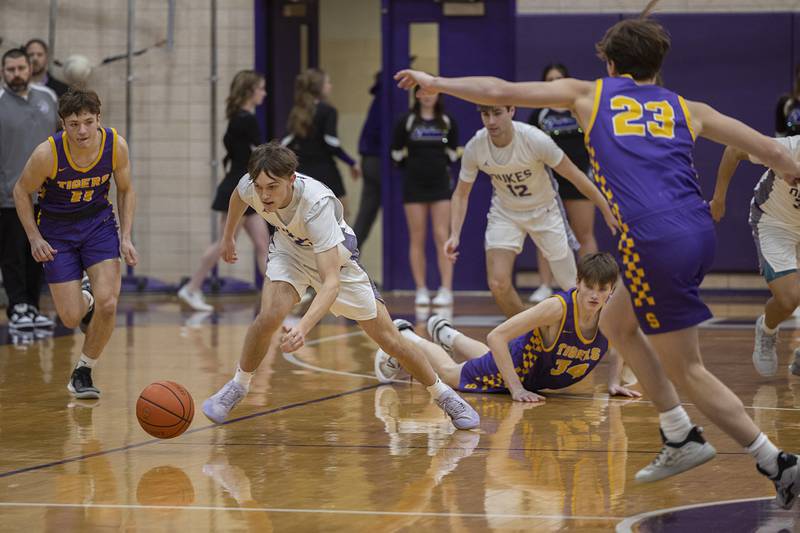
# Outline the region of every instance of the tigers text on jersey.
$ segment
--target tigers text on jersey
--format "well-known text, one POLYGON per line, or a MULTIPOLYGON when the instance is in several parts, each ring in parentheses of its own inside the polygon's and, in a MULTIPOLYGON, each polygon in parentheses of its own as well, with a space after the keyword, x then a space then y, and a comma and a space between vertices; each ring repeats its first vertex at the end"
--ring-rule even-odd
POLYGON ((486 128, 479 130, 467 144, 463 154, 459 179, 471 183, 476 180, 478 171, 483 171, 491 177, 494 190, 493 202, 498 201, 504 208, 518 211, 547 206, 551 204, 556 194, 551 181, 551 175, 545 166, 554 167, 561 163, 564 153, 551 138, 536 127, 513 120, 514 135, 511 142, 508 146, 500 148, 494 146, 486 128))
POLYGON ((53 165, 50 176, 43 184, 39 193, 39 203, 42 209, 49 213, 72 214, 91 208, 98 208, 110 206, 108 196, 113 172, 116 162, 117 131, 112 128, 100 128, 101 138, 100 149, 95 160, 86 167, 80 167, 73 161, 65 131, 61 131, 48 138, 53 154, 53 165))

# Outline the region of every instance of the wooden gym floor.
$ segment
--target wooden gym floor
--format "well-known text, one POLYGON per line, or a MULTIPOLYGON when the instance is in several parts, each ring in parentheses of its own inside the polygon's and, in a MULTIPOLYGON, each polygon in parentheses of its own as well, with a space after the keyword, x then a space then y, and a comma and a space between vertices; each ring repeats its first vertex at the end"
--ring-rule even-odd
MULTIPOLYGON (((83 335, 59 330, 55 336, 28 343, 1 333, 0 361, 0 531, 509 531, 513 530, 638 531, 790 531, 800 526, 797 514, 771 508, 772 485, 756 472, 750 457, 689 405, 688 411, 720 453, 713 462, 669 480, 642 486, 633 481, 634 474, 660 450, 656 412, 647 400, 609 399, 605 391, 606 364, 573 389, 551 394, 542 406, 514 404, 507 395, 466 395, 483 417, 480 431, 456 432, 419 384, 378 385, 372 374, 374 344, 350 323, 329 318, 312 333, 313 340, 299 352, 265 361, 255 378, 250 393, 225 426, 213 426, 200 412, 200 403, 232 376, 247 325, 254 313, 255 296, 218 299, 216 314, 189 314, 171 297, 125 297, 121 304, 117 329, 93 376, 104 396, 96 403, 73 401, 65 387, 83 335), (189 432, 174 440, 153 440, 138 427, 133 406, 140 390, 151 382, 166 379, 182 383, 194 396, 197 413, 189 432)), ((800 378, 787 373, 800 322, 787 321, 780 336, 781 371, 773 379, 758 377, 751 362, 754 323, 763 299, 717 300, 713 304, 716 320, 701 331, 706 364, 739 395, 762 429, 783 448, 800 451, 800 378)), ((489 297, 457 297, 455 323, 471 335, 484 335, 500 318, 489 297)), ((394 315, 414 318, 415 312, 408 296, 388 300, 394 315)))

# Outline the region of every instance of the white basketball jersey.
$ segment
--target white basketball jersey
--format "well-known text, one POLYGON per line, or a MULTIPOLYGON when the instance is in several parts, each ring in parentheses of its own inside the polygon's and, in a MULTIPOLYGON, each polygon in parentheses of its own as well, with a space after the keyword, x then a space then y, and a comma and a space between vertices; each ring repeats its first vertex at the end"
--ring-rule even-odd
POLYGON ((564 153, 547 134, 533 126, 513 120, 514 135, 510 144, 501 148, 494 146, 486 128, 479 130, 467 144, 464 151, 459 179, 469 183, 474 182, 480 170, 491 176, 494 192, 492 202, 499 202, 504 208, 519 211, 548 206, 554 200, 556 193, 552 185, 550 172, 546 167, 554 167, 561 163, 564 153))
MULTIPOLYGON (((795 230, 800 229, 800 188, 796 185, 790 185, 769 169, 763 175, 755 187, 752 206, 757 207, 773 219, 795 230)), ((787 148, 794 159, 800 161, 800 136, 776 138, 776 140, 787 148)), ((757 159, 751 156, 750 160, 754 163, 761 164, 757 159)))
POLYGON ((298 173, 294 184, 295 192, 291 204, 278 212, 266 213, 248 173, 241 178, 238 187, 240 197, 277 230, 273 237, 273 246, 292 254, 311 266, 315 265, 314 254, 322 252, 340 244, 340 254, 343 266, 350 260, 357 261, 358 257, 357 243, 354 232, 343 219, 343 206, 328 187, 313 178, 298 173), (336 220, 339 224, 315 228, 312 232, 309 224, 314 224, 314 216, 326 198, 333 203, 336 220), (289 218, 284 220, 281 216, 289 218))

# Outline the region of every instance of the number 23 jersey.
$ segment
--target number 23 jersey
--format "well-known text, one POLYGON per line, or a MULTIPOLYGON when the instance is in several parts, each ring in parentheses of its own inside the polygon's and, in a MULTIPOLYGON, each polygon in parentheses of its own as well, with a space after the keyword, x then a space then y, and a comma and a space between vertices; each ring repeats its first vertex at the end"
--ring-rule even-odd
POLYGON ((555 167, 561 163, 564 153, 549 136, 534 126, 513 121, 514 132, 511 143, 501 148, 494 146, 486 128, 479 130, 466 145, 463 155, 459 179, 472 184, 477 179, 478 171, 482 171, 491 177, 494 193, 492 200, 493 205, 498 201, 503 208, 520 211, 549 206, 554 200, 556 193, 553 187, 550 172, 546 167, 555 167))

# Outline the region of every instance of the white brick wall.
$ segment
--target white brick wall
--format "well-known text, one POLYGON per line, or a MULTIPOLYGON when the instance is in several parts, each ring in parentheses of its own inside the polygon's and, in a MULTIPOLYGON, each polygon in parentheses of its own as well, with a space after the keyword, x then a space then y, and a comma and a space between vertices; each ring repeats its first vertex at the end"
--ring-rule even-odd
MULTIPOLYGON (((212 193, 210 179, 210 88, 210 10, 208 1, 177 0, 174 49, 170 53, 164 48, 153 49, 134 59, 134 81, 132 138, 125 130, 125 60, 96 68, 90 80, 90 87, 97 91, 103 101, 102 120, 105 125, 112 126, 128 139, 132 155, 134 185, 139 196, 134 230, 141 261, 136 273, 174 282, 191 273, 210 239, 210 225, 212 193)), ((126 46, 127 10, 125 1, 77 0, 60 0, 56 28, 55 57, 62 59, 79 52, 98 64, 104 57, 125 53, 126 46)), ((221 138, 225 128, 224 102, 231 79, 239 69, 254 67, 253 0, 223 0, 218 3, 218 62, 219 66, 218 109, 218 152, 220 160, 224 154, 221 138)), ((2 51, 36 37, 48 40, 49 0, 1 0, 0 5, 0 34, 4 39, 2 51)), ((166 37, 167 6, 165 0, 137 0, 135 46, 138 50, 166 37)), ((245 259, 233 267, 221 263, 221 273, 250 280, 253 275, 251 248, 247 239, 241 238, 240 255, 245 259)))

